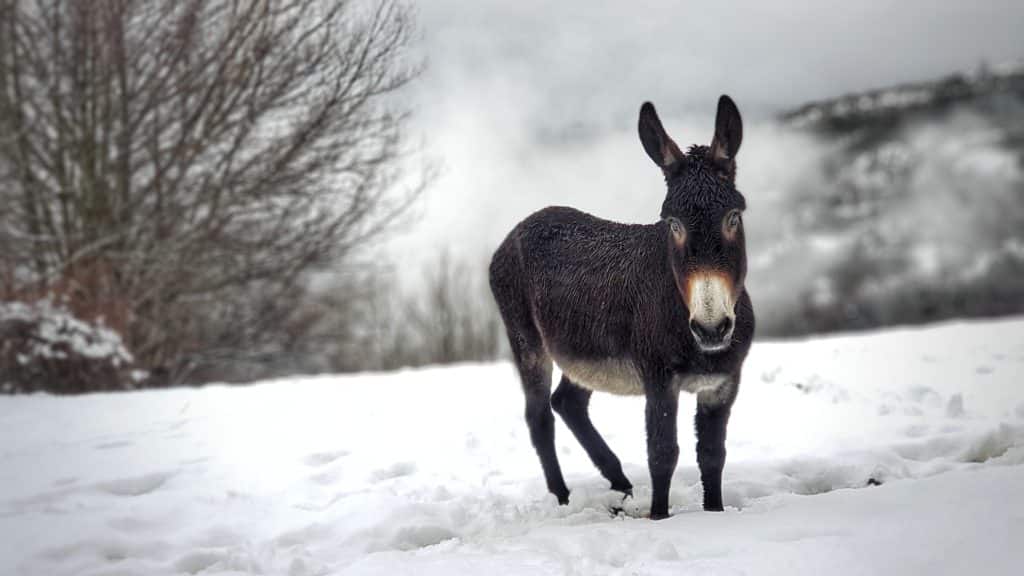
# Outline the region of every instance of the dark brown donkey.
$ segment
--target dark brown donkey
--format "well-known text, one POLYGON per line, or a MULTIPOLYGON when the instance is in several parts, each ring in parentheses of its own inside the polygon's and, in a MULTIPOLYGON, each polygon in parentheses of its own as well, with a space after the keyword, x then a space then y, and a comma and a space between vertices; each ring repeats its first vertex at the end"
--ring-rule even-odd
POLYGON ((526 421, 550 491, 565 505, 569 495, 555 452, 553 410, 559 414, 613 489, 631 495, 632 487, 616 457, 593 426, 587 412, 592 391, 646 396, 647 458, 652 482, 651 518, 667 518, 670 482, 678 460, 677 423, 679 390, 697 394, 696 434, 705 510, 723 510, 721 488, 727 421, 738 390, 742 364, 749 350, 754 329, 754 313, 744 286, 746 262, 742 216, 746 200, 735 187, 735 158, 742 139, 742 119, 733 101, 723 94, 718 103, 715 131, 711 146, 693 146, 684 154, 666 133, 651 103, 640 107, 639 136, 646 153, 663 171, 668 188, 658 223, 647 225, 629 225, 603 220, 569 207, 548 207, 518 223, 494 254, 490 268, 490 284, 505 324, 526 399, 526 421), (551 395, 552 360, 564 373, 556 391, 551 395))

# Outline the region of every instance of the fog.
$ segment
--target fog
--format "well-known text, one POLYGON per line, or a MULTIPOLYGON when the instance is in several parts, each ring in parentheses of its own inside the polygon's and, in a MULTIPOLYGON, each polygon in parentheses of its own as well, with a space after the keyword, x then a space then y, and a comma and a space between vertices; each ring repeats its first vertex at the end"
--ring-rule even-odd
MULTIPOLYGON (((272 373, 372 369, 493 358, 502 326, 487 290, 486 261, 516 222, 549 205, 569 205, 613 221, 651 223, 657 219, 666 189, 660 172, 643 151, 635 129, 640 103, 653 100, 669 133, 682 147, 711 142, 716 101, 723 92, 732 95, 745 118, 737 184, 747 199, 748 287, 757 306, 759 337, 781 337, 955 318, 1024 313, 1024 48, 1019 36, 1024 4, 937 2, 708 3, 686 6, 668 2, 613 3, 410 0, 416 24, 413 43, 397 42, 395 65, 423 62, 425 72, 398 93, 375 94, 412 114, 397 145, 408 154, 410 185, 419 185, 422 164, 435 176, 400 222, 347 251, 341 241, 293 242, 299 248, 336 256, 320 268, 320 257, 279 257, 277 248, 266 253, 281 264, 280 283, 296 294, 283 298, 239 272, 239 294, 258 293, 269 305, 241 297, 223 298, 196 279, 203 303, 180 302, 217 327, 182 321, 181 334, 217 334, 254 367, 237 367, 234 358, 200 379, 251 380, 268 365, 272 373), (914 110, 893 106, 909 93, 883 92, 888 98, 853 97, 831 107, 802 107, 809 102, 917 81, 934 81, 956 72, 972 74, 918 87, 914 110), (272 308, 295 324, 271 331, 248 319, 272 308), (820 123, 783 121, 783 113, 799 107, 820 123), (251 326, 243 343, 236 325, 251 326)), ((57 290, 82 292, 72 314, 121 319, 126 327, 142 326, 125 341, 168 341, 163 320, 140 321, 133 304, 98 295, 106 285, 79 291, 73 274, 99 278, 121 274, 70 264, 107 258, 65 250, 65 240, 36 239, 32 218, 14 213, 2 235, 23 245, 0 271, 0 289, 26 300, 52 275, 57 290), (40 263, 43 247, 55 264, 40 263)), ((35 131, 52 157, 6 150, 17 210, 32 212, 37 180, 23 164, 36 161, 48 172, 68 158, 92 158, 89 138, 51 146, 46 128, 35 131)), ((154 256, 190 269, 195 254, 242 245, 222 261, 210 256, 203 274, 219 273, 229 259, 240 268, 253 267, 252 245, 278 246, 276 226, 262 242, 227 242, 203 232, 212 250, 197 250, 187 241, 181 257, 154 256)), ((137 257, 135 286, 155 285, 177 299, 180 274, 137 257)), ((295 221, 287 237, 303 238, 309 221, 361 212, 343 203, 341 186, 327 208, 295 221)), ((14 97, 8 124, 36 117, 39 102, 76 102, 30 94, 14 97)), ((52 66, 69 80, 51 83, 44 67, 21 67, 41 95, 51 85, 77 86, 73 66, 52 66)), ((338 129, 317 130, 340 144, 313 147, 363 157, 363 148, 347 146, 338 129)), ((61 175, 46 198, 55 211, 66 205, 61 175)), ((151 189, 146 168, 119 162, 143 179, 138 191, 151 189)), ((82 230, 105 232, 106 221, 84 216, 82 230)), ((380 213, 389 215, 404 199, 397 194, 382 201, 380 213)), ((62 59, 73 51, 50 49, 27 38, 25 44, 62 59)), ((259 202, 285 213, 305 213, 288 202, 259 202)), ((64 27, 53 37, 74 45, 76 27, 64 27)), ((117 19, 87 30, 100 42, 117 19)), ((190 335, 174 341, 183 350, 199 348, 190 335)), ((372 186, 391 183, 390 162, 372 186)), ((201 172, 187 172, 204 190, 210 180, 201 172)), ((191 316, 160 306, 167 319, 191 316)), ((139 98, 139 109, 166 98, 139 98)), ((173 354, 151 354, 154 366, 173 354)), ((81 118, 83 134, 92 128, 87 114, 81 118)), ((230 159, 201 165, 233 167, 230 159)), ((186 74, 179 89, 195 89, 186 74)), ((247 220, 238 238, 251 237, 247 220)), ((294 78, 315 78, 299 68, 294 78)))
POLYGON ((572 205, 610 219, 647 223, 656 219, 664 192, 659 172, 641 151, 634 127, 640 102, 653 100, 673 137, 682 145, 710 141, 716 96, 727 92, 737 101, 747 125, 739 160, 738 186, 749 198, 748 228, 767 228, 765 205, 775 201, 799 166, 813 161, 814 146, 782 133, 770 123, 776 112, 805 102, 857 90, 932 77, 1020 57, 1019 26, 1024 20, 1024 4, 1017 2, 966 3, 942 1, 777 3, 741 2, 703 3, 697 7, 662 1, 622 3, 433 0, 418 3, 422 53, 428 69, 411 94, 415 138, 422 142, 422 153, 439 168, 439 176, 421 202, 414 221, 392 240, 389 252, 400 258, 400 269, 412 272, 440 246, 448 246, 460 258, 483 261, 513 225, 534 210, 553 204, 572 205))
MULTIPOLYGON (((562 3, 435 0, 418 4, 426 72, 410 93, 414 136, 423 146, 416 160, 433 162, 439 172, 408 225, 389 240, 385 251, 407 292, 415 292, 442 249, 471 264, 484 282, 484 266, 496 246, 519 220, 548 205, 570 205, 611 220, 648 223, 657 219, 665 191, 660 172, 645 155, 636 136, 637 111, 644 100, 654 101, 670 135, 682 146, 710 143, 716 99, 724 92, 734 97, 745 119, 745 136, 738 158, 738 187, 749 201, 745 219, 751 268, 748 284, 764 317, 787 314, 801 299, 826 303, 842 296, 825 276, 870 247, 855 235, 883 236, 872 274, 928 283, 975 266, 976 252, 993 253, 1015 242, 992 232, 1002 205, 1019 203, 1020 169, 985 136, 989 119, 959 117, 944 125, 912 127, 904 136, 904 152, 925 163, 910 182, 902 183, 906 197, 872 223, 833 233, 812 221, 816 192, 837 184, 819 170, 836 145, 781 126, 777 115, 811 101, 909 82, 931 80, 984 65, 1021 60, 1019 26, 1024 20, 1024 3, 927 2, 705 3, 697 9, 672 2, 604 3, 562 3), (978 199, 964 198, 961 188, 994 177, 993 193, 978 199), (970 164, 955 187, 945 181, 951 161, 970 164), (967 174, 997 166, 996 175, 967 174)), ((855 290, 885 290, 861 279, 855 290)), ((994 227, 1005 232, 1006 221, 994 227)))

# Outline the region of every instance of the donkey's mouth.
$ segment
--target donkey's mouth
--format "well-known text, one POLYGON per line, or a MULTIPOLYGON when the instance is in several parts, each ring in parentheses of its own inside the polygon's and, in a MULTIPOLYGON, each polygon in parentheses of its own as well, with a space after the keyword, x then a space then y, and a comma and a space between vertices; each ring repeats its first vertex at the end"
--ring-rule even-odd
POLYGON ((700 351, 705 354, 715 354, 727 351, 731 346, 731 340, 727 340, 716 344, 705 344, 697 340, 697 346, 700 351))
POLYGON ((734 320, 727 316, 711 327, 695 319, 691 319, 689 323, 689 328, 700 351, 704 353, 716 353, 726 351, 730 346, 734 328, 734 320))

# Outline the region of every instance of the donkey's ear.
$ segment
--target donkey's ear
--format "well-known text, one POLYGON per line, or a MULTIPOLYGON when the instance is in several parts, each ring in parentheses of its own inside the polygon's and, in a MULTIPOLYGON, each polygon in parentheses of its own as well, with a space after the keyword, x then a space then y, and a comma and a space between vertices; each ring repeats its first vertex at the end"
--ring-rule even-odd
POLYGON ((683 154, 675 143, 666 133, 652 103, 646 101, 641 107, 639 115, 638 130, 641 142, 647 154, 658 166, 665 170, 681 159, 683 154))
POLYGON ((735 166, 735 159, 741 143, 743 134, 742 121, 739 111, 732 99, 726 95, 722 95, 719 100, 717 110, 715 126, 715 134, 710 148, 713 159, 718 163, 726 165, 734 170, 735 166))

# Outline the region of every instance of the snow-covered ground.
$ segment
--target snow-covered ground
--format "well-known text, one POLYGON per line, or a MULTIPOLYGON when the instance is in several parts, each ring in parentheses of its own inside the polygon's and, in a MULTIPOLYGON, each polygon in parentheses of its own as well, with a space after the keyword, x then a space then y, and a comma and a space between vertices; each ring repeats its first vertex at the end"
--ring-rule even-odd
MULTIPOLYGON (((591 410, 597 427, 620 457, 637 490, 622 515, 608 513, 617 500, 561 422, 557 431, 559 454, 573 496, 562 508, 547 493, 523 422, 521 393, 511 364, 473 365, 369 375, 299 378, 248 386, 102 394, 79 397, 25 396, 0 399, 0 574, 417 574, 880 574, 1021 574, 1024 552, 1024 320, 1018 319, 754 345, 729 430, 724 513, 702 513, 690 425, 681 426, 682 452, 671 495, 673 517, 656 523, 644 518, 649 499, 641 399, 595 395, 591 410)), ((682 413, 693 412, 694 398, 684 395, 682 413)))

